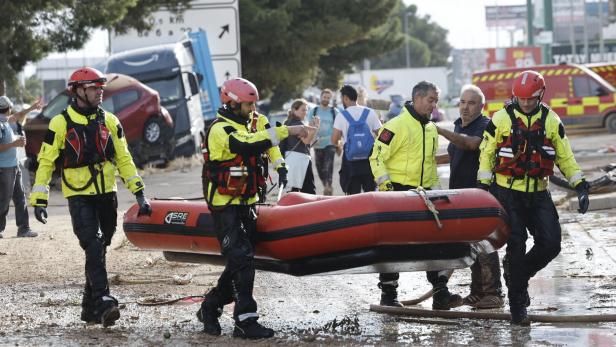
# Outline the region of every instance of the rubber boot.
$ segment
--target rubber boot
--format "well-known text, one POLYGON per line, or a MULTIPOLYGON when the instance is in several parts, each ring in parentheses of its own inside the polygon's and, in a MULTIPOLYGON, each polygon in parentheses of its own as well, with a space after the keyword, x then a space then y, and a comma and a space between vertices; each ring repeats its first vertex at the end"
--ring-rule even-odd
POLYGON ((435 310, 449 310, 454 307, 457 307, 463 305, 463 300, 461 296, 456 294, 451 294, 447 287, 448 277, 444 276, 440 276, 437 281, 433 288, 433 299, 432 308, 435 310))
POLYGON ((526 308, 524 305, 514 304, 515 305, 510 305, 511 319, 511 325, 526 326, 530 326, 530 320, 528 316, 526 308))
POLYGON ((109 326, 114 325, 116 320, 120 319, 120 313, 118 307, 118 301, 114 298, 108 295, 106 295, 96 300, 93 313, 96 322, 101 324, 105 327, 109 326))
POLYGON ((267 328, 258 323, 256 318, 250 318, 240 322, 236 322, 235 327, 232 336, 245 339, 254 339, 269 338, 274 336, 274 332, 273 329, 267 328))
POLYGON ((204 325, 204 332, 210 335, 217 336, 221 336, 221 328, 220 324, 218 320, 222 313, 222 307, 220 307, 216 304, 217 302, 214 297, 216 294, 216 289, 214 288, 207 293, 204 301, 202 302, 201 307, 197 312, 197 317, 204 325))
POLYGON ((401 307, 405 306, 397 300, 397 285, 385 284, 379 282, 378 287, 382 290, 381 295, 380 306, 386 306, 401 307))
POLYGON ((89 286, 86 285, 83 292, 81 305, 82 309, 80 317, 81 320, 87 323, 96 323, 96 318, 94 314, 94 304, 91 298, 90 293, 89 286))

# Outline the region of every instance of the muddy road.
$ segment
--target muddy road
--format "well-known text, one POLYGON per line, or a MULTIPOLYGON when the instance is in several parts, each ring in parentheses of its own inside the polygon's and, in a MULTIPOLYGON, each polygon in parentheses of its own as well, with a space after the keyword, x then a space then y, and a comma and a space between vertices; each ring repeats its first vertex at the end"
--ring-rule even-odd
MULTIPOLYGON (((17 239, 13 210, 10 210, 4 237, 0 242, 0 345, 145 345, 255 345, 232 338, 232 307, 227 307, 221 319, 224 334, 220 337, 205 336, 195 314, 200 304, 192 302, 180 302, 172 305, 144 306, 147 302, 201 294, 214 284, 222 268, 217 266, 174 263, 165 261, 161 253, 136 249, 126 240, 121 227, 121 215, 135 199, 122 187, 119 194, 119 227, 108 253, 108 268, 112 293, 121 303, 121 318, 114 327, 103 328, 99 325, 87 325, 79 320, 84 257, 73 234, 66 202, 58 191, 53 192, 50 201, 48 225, 39 224, 31 214, 31 225, 41 236, 33 239, 17 239)), ((377 274, 297 277, 258 271, 254 291, 263 324, 276 329, 276 337, 256 345, 300 345, 307 344, 346 345, 499 345, 586 346, 616 346, 616 323, 568 324, 533 323, 531 328, 513 328, 505 321, 427 319, 386 315, 369 311, 369 305, 378 302, 377 274)), ((616 314, 616 210, 595 211, 581 217, 563 207, 559 211, 563 228, 563 247, 559 257, 530 281, 530 292, 533 299, 529 310, 530 314, 616 314)), ((164 170, 145 170, 148 196, 165 198, 174 196, 195 197, 200 195, 200 168, 196 160, 176 163, 174 167, 164 170)), ((572 136, 573 147, 582 166, 589 176, 598 175, 596 168, 616 161, 616 154, 598 152, 611 141, 616 142, 615 136, 606 134, 572 136)), ((414 299, 430 289, 424 273, 401 274, 400 299, 414 299)), ((449 289, 464 296, 469 292, 470 270, 455 270, 449 289)), ((419 305, 430 309, 431 299, 419 305)), ((555 199, 564 194, 554 191, 555 199)), ((455 310, 470 310, 463 306, 455 310)))

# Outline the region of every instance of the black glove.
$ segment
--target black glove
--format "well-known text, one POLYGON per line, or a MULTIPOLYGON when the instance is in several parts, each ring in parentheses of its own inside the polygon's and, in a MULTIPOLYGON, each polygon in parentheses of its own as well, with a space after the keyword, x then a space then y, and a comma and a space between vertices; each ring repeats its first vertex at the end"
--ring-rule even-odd
POLYGON ((146 215, 150 216, 152 213, 152 209, 150 204, 148 200, 145 198, 143 190, 141 190, 135 194, 137 203, 138 203, 139 207, 139 209, 138 216, 142 215, 146 215))
POLYGON ((586 213, 589 207, 589 189, 590 187, 588 183, 584 180, 583 180, 575 187, 578 197, 579 207, 578 212, 582 214, 586 213))
POLYGON ((286 187, 287 183, 288 183, 287 176, 288 171, 286 167, 284 166, 282 166, 277 169, 278 177, 279 188, 280 187, 286 187))
POLYGON ((44 224, 48 223, 47 222, 46 218, 48 217, 48 213, 47 212, 46 207, 40 206, 35 206, 34 209, 36 219, 40 222, 44 224))
POLYGON ((477 188, 481 189, 485 191, 489 191, 490 186, 484 183, 478 182, 477 184, 477 188))

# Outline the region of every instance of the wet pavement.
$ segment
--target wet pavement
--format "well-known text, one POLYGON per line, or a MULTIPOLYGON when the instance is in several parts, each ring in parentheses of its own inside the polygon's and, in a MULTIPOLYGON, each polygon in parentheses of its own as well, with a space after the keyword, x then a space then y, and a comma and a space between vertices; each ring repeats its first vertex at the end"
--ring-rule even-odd
MULTIPOLYGON (((378 302, 380 291, 376 286, 378 274, 296 277, 258 271, 254 290, 263 324, 276 330, 276 337, 265 341, 245 342, 232 338, 232 306, 227 307, 221 319, 224 334, 218 338, 205 335, 195 316, 199 303, 179 303, 161 306, 144 306, 137 303, 149 298, 169 298, 201 294, 214 284, 222 268, 214 266, 169 263, 157 252, 140 251, 124 241, 121 229, 116 236, 108 256, 112 292, 121 302, 121 318, 115 326, 103 329, 100 325, 87 325, 79 320, 83 257, 72 233, 64 202, 56 191, 51 201, 49 229, 41 229, 42 235, 33 241, 7 237, 0 242, 0 345, 47 345, 70 346, 95 345, 169 345, 178 346, 201 345, 409 345, 432 346, 616 346, 616 323, 533 323, 530 328, 513 327, 506 321, 460 319, 454 320, 387 315, 370 311, 369 306, 378 302), (193 280, 187 285, 175 285, 170 277, 187 273, 193 274, 193 280)), ((530 282, 531 314, 567 315, 616 314, 616 211, 608 210, 579 215, 560 208, 563 239, 561 254, 530 282)), ((200 167, 190 167, 171 173, 153 173, 145 179, 150 191, 165 192, 166 196, 196 196, 195 177, 199 177, 200 167)), ((403 273, 400 282, 400 298, 404 300, 417 298, 430 289, 424 273, 403 273)), ((450 283, 450 291, 464 295, 469 293, 470 269, 455 270, 450 283)), ((120 194, 120 210, 124 210, 135 201, 125 191, 120 194)), ((418 306, 431 308, 431 299, 418 306)), ((507 307, 492 312, 509 312, 507 307)), ((15 225, 10 216, 7 225, 15 225)), ((467 306, 454 310, 471 310, 467 306)))

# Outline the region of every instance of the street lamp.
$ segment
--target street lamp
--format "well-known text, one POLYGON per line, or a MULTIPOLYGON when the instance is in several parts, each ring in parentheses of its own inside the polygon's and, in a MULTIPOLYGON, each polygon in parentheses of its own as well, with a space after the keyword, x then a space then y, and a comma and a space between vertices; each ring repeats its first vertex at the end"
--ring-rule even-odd
POLYGON ((404 22, 405 42, 406 62, 406 67, 410 69, 410 48, 409 44, 408 25, 408 16, 414 14, 411 12, 406 12, 404 18, 404 22))

